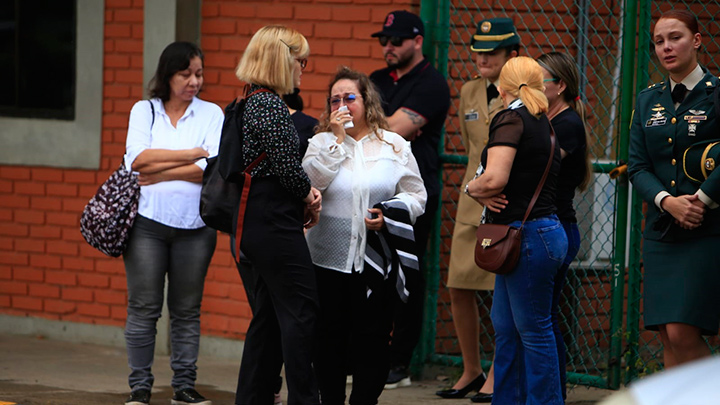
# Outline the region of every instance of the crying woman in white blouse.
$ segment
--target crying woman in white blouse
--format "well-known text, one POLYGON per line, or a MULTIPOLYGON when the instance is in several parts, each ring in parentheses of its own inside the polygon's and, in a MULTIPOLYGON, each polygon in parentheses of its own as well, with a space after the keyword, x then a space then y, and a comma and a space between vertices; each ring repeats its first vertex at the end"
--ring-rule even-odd
POLYGON ((388 279, 387 286, 370 294, 361 273, 364 267, 368 231, 380 231, 387 225, 382 211, 374 206, 390 199, 400 203, 413 223, 424 211, 427 194, 410 143, 397 134, 390 131, 381 107, 380 96, 365 74, 342 67, 330 83, 326 108, 319 125, 320 132, 310 139, 303 166, 312 183, 323 194, 323 217, 306 235, 317 276, 321 310, 318 359, 315 363, 323 403, 343 403, 345 396, 345 377, 351 369, 353 376, 353 388, 350 402, 375 403, 383 389, 389 366, 387 349, 392 325, 392 307, 397 299, 392 278, 388 279))

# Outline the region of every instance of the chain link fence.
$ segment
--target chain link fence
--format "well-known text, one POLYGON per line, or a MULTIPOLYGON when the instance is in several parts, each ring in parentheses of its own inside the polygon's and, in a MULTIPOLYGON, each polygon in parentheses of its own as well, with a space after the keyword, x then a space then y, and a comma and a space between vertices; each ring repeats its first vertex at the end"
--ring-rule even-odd
MULTIPOLYGON (((439 364, 460 366, 462 361, 453 323, 449 294, 446 286, 450 249, 458 198, 467 160, 460 135, 458 110, 460 87, 478 73, 468 45, 479 21, 485 18, 512 17, 521 38, 521 54, 536 58, 548 51, 566 52, 575 58, 581 75, 581 96, 586 105, 592 135, 591 156, 596 176, 587 191, 576 195, 575 203, 582 242, 577 258, 571 266, 561 300, 561 327, 567 348, 567 369, 569 383, 617 389, 620 384, 661 368, 662 350, 656 333, 643 331, 640 316, 641 266, 640 259, 642 202, 631 198, 627 176, 611 179, 608 173, 627 159, 627 137, 636 91, 661 78, 662 74, 651 57, 650 28, 661 12, 676 7, 687 7, 699 17, 705 48, 699 61, 717 75, 720 61, 718 41, 709 34, 719 32, 720 0, 672 2, 575 0, 522 0, 511 2, 448 0, 422 0, 423 20, 435 21, 434 46, 430 53, 436 57, 441 70, 446 66, 453 102, 447 122, 443 150, 444 172, 442 180, 444 187, 436 237, 437 257, 439 276, 430 271, 428 292, 431 300, 427 313, 430 319, 424 358, 439 364)), ((492 362, 494 347, 490 312, 493 292, 477 292, 481 336, 479 346, 485 368, 492 362)), ((710 343, 716 347, 720 341, 712 339, 710 343)))

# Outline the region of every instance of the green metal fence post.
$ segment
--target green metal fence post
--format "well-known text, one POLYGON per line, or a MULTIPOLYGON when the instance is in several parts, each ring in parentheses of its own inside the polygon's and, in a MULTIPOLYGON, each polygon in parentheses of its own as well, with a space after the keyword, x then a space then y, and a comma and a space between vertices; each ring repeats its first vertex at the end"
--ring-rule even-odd
MULTIPOLYGON (((419 342, 413 357, 413 373, 417 375, 419 370, 428 362, 435 349, 438 292, 440 281, 440 226, 442 206, 441 201, 439 205, 431 232, 430 247, 425 257, 425 268, 420 270, 424 272, 425 282, 425 296, 423 326, 419 342)), ((424 23, 426 32, 423 49, 423 53, 442 74, 447 77, 447 52, 449 9, 449 0, 421 0, 420 16, 424 23)), ((439 147, 439 154, 444 150, 444 130, 439 147)), ((438 180, 442 182, 442 172, 438 180)))
MULTIPOLYGON (((626 372, 624 384, 638 378, 639 342, 640 294, 640 287, 642 279, 641 268, 641 225, 643 218, 642 207, 643 201, 637 194, 633 193, 631 206, 630 235, 627 311, 627 341, 626 372)), ((646 45, 650 43, 650 1, 640 1, 639 16, 636 83, 635 89, 638 94, 647 84, 649 77, 648 67, 650 58, 649 49, 646 45)))
MULTIPOLYGON (((613 266, 610 355, 608 374, 608 384, 610 388, 617 389, 621 383, 622 350, 624 337, 623 328, 623 317, 625 297, 624 291, 625 277, 625 258, 627 237, 629 184, 627 176, 622 176, 617 179, 616 198, 617 209, 615 240, 615 254, 613 266)), ((628 151, 629 125, 631 121, 632 109, 634 101, 633 94, 633 79, 636 40, 635 42, 637 6, 637 0, 625 0, 625 8, 623 37, 622 62, 622 75, 623 79, 621 95, 620 127, 617 152, 618 160, 627 162, 628 151)))

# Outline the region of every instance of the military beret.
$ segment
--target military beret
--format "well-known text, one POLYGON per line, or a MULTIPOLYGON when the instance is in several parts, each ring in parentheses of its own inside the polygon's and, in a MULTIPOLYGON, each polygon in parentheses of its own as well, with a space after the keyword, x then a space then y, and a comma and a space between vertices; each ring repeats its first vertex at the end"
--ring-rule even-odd
POLYGON ((698 183, 702 183, 712 172, 720 162, 720 141, 705 141, 694 144, 685 150, 683 154, 683 169, 686 176, 692 181, 698 183))

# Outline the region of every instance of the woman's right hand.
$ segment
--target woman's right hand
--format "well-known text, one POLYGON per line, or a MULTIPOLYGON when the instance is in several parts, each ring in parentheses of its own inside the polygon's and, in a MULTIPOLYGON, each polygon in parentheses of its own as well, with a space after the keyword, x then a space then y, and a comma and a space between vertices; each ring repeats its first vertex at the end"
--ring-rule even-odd
POLYGON ((304 200, 309 210, 320 212, 322 208, 322 195, 320 191, 315 187, 311 187, 310 191, 304 200))
POLYGON ((668 196, 662 199, 661 204, 661 208, 671 214, 675 220, 677 225, 685 229, 691 230, 699 227, 702 223, 706 209, 704 204, 700 201, 697 195, 682 195, 677 197, 672 196, 668 196))
POLYGON ((477 201, 484 206, 490 211, 493 212, 498 213, 505 209, 508 203, 504 194, 500 194, 490 197, 484 197, 476 198, 476 202, 477 201))
POLYGON ((348 110, 342 110, 338 110, 331 112, 329 120, 331 129, 334 135, 338 138, 336 142, 339 144, 342 144, 346 135, 344 124, 352 121, 352 116, 348 110))

